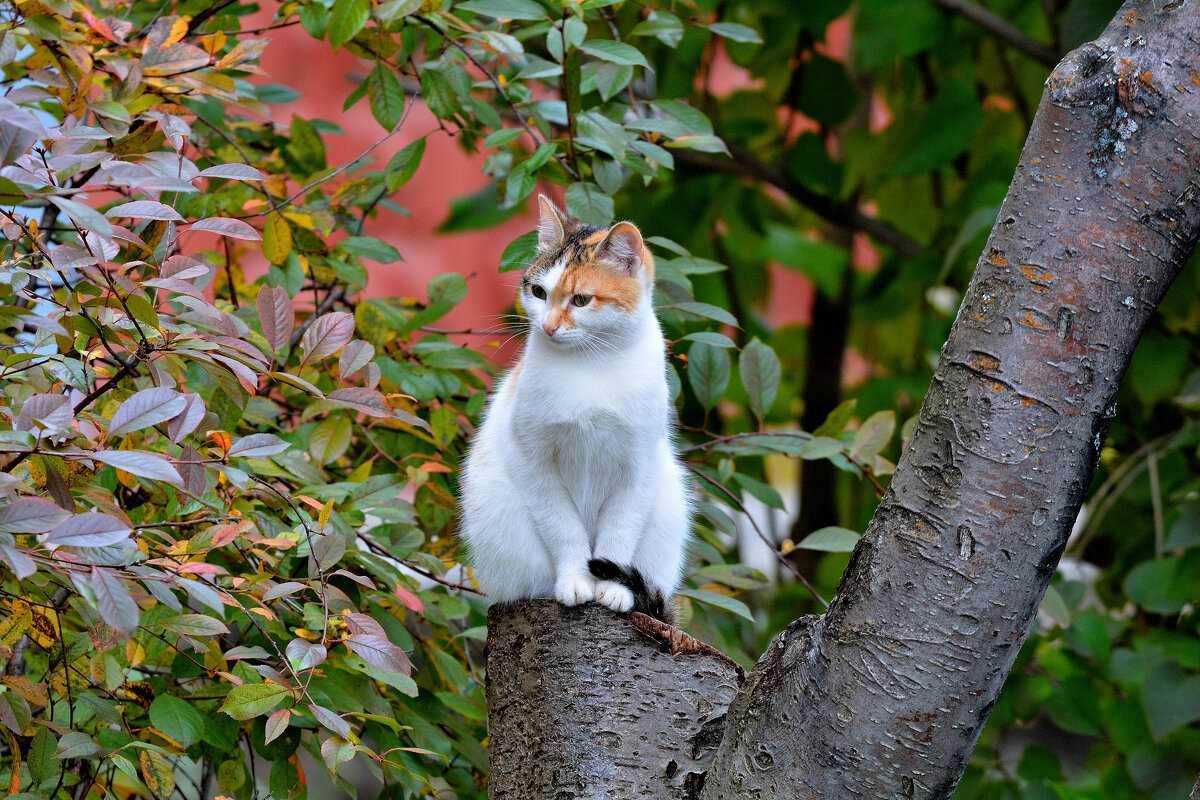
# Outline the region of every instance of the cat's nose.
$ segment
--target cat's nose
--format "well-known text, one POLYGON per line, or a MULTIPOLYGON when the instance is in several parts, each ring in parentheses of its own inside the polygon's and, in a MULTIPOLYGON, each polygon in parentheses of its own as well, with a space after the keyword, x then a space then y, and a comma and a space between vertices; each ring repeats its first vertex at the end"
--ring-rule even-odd
POLYGON ((545 333, 552 338, 553 338, 559 327, 558 325, 553 325, 548 322, 543 323, 542 327, 545 333))

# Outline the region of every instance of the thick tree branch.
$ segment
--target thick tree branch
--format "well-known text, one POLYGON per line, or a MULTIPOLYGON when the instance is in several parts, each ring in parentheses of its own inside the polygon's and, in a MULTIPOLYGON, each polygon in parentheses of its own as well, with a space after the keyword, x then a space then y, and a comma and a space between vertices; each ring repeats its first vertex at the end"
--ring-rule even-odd
POLYGON ((1033 39, 1001 17, 986 8, 968 0, 931 0, 937 5, 961 16, 989 32, 999 40, 1026 54, 1045 65, 1053 67, 1058 64, 1060 56, 1054 49, 1033 39))
POLYGON ((727 657, 677 630, 637 613, 626 620, 597 605, 565 607, 548 599, 492 607, 488 621, 487 700, 489 710, 490 758, 489 799, 538 800, 542 798, 696 799, 721 734, 727 705, 743 679, 743 671, 727 657))
MULTIPOLYGON (((717 721, 730 688, 719 670, 697 683, 700 663, 716 669, 708 656, 679 668, 630 633, 628 626, 599 608, 564 609, 546 600, 493 609, 490 618, 489 711, 493 734, 491 797, 640 797, 733 800, 792 797, 949 799, 1033 620, 1091 480, 1120 382, 1141 333, 1200 237, 1200 137, 1192 123, 1200 114, 1200 92, 1189 77, 1200 68, 1193 10, 1173 0, 1129 0, 1102 39, 1071 52, 1050 77, 1009 191, 946 345, 913 432, 877 513, 856 548, 827 614, 798 620, 773 642, 717 721), (712 763, 695 759, 705 723, 724 732, 712 763), (697 776, 685 786, 675 784, 682 768, 697 776)), ((724 171, 764 180, 763 166, 735 159, 713 159, 724 171)))
POLYGON ((811 797, 950 798, 1038 609, 1095 469, 1121 377, 1145 326, 1200 235, 1200 140, 1192 122, 1200 112, 1200 94, 1189 79, 1198 67, 1194 10, 1168 0, 1129 0, 1101 39, 1070 53, 1050 77, 1010 189, 943 352, 914 430, 879 509, 851 558, 834 603, 822 621, 777 639, 730 706, 727 733, 710 773, 705 798, 811 797))
POLYGON ((823 219, 835 225, 863 232, 878 242, 895 250, 902 255, 910 257, 921 251, 925 246, 906 236, 886 222, 868 216, 853 204, 837 202, 827 196, 814 191, 795 180, 782 169, 766 164, 749 151, 735 144, 726 142, 731 157, 727 157, 683 149, 675 150, 673 154, 677 164, 688 165, 699 169, 747 178, 774 186, 823 219))

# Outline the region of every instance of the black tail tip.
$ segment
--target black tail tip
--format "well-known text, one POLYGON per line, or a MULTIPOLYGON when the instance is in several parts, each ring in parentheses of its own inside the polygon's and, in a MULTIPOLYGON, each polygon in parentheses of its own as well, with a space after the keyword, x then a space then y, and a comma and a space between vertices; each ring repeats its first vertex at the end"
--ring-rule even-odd
POLYGON ((631 611, 643 613, 667 624, 674 624, 673 607, 669 607, 667 600, 662 592, 648 585, 643 575, 636 569, 621 566, 609 559, 593 558, 588 561, 589 571, 598 579, 619 583, 629 589, 635 599, 631 611))

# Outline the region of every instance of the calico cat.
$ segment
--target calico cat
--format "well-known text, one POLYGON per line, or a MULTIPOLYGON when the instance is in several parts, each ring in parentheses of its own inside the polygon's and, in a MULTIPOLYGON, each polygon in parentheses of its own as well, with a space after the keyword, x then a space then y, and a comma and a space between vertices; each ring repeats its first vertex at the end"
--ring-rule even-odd
POLYGON ((671 596, 679 581, 691 518, 685 474, 672 445, 664 339, 653 309, 654 261, 635 225, 622 221, 605 230, 569 218, 544 196, 539 196, 538 253, 523 274, 517 304, 529 326, 522 359, 495 385, 484 420, 471 446, 462 481, 462 535, 472 555, 475 578, 492 602, 550 596, 567 605, 596 601, 618 612, 637 610, 670 622, 671 596))

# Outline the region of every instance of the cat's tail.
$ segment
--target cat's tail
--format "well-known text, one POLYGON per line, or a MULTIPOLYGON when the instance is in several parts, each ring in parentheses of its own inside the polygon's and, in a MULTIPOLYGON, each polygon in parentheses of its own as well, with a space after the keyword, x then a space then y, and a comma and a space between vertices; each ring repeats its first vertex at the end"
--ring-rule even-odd
POLYGON ((661 591, 649 585, 639 570, 629 567, 623 567, 608 559, 593 558, 588 561, 589 570, 598 580, 607 580, 624 585, 633 595, 635 601, 631 610, 648 615, 669 625, 674 624, 674 608, 669 606, 666 598, 661 591))

